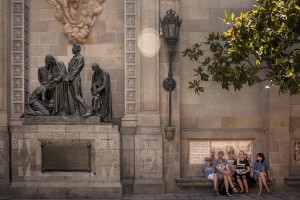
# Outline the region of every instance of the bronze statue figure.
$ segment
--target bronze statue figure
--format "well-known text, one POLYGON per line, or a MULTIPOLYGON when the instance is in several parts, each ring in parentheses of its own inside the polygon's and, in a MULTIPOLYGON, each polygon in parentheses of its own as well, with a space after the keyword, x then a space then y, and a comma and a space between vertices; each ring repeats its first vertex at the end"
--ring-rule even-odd
POLYGON ((100 68, 100 66, 96 63, 92 63, 92 68, 94 72, 92 78, 92 83, 91 92, 93 97, 92 102, 93 114, 97 116, 100 116, 100 122, 111 122, 112 116, 112 100, 111 89, 110 76, 108 72, 100 68))
POLYGON ((48 86, 48 70, 46 66, 43 66, 38 69, 38 79, 40 83, 40 87, 39 85, 32 93, 29 102, 29 110, 27 110, 19 117, 22 118, 26 115, 45 116, 49 116, 53 109, 53 100, 51 99, 50 92, 48 86))
POLYGON ((70 61, 68 65, 68 72, 66 76, 65 81, 68 85, 70 92, 72 96, 75 107, 75 114, 78 115, 80 114, 79 109, 79 104, 85 108, 86 112, 83 116, 86 117, 92 115, 92 113, 90 109, 87 104, 82 97, 81 82, 80 73, 84 66, 84 57, 80 54, 81 48, 79 44, 74 44, 72 49, 72 53, 74 54, 73 58, 70 61))
POLYGON ((50 54, 46 55, 45 60, 45 66, 40 67, 38 70, 38 78, 40 85, 35 89, 31 95, 29 103, 29 107, 20 117, 27 115, 45 116, 56 115, 65 116, 74 113, 75 108, 75 115, 80 115, 80 104, 87 112, 82 116, 87 117, 93 115, 100 117, 100 122, 111 122, 112 118, 112 98, 110 76, 108 72, 103 69, 96 63, 92 64, 93 73, 91 91, 93 97, 92 100, 92 111, 82 97, 81 82, 80 73, 84 66, 84 57, 80 54, 81 48, 79 44, 74 44, 72 50, 73 56, 68 65, 68 73, 63 62, 57 60, 50 54), (71 94, 74 105, 74 108, 70 109, 69 98, 69 93, 71 94))
POLYGON ((65 108, 67 104, 67 88, 64 79, 67 73, 66 68, 63 62, 59 61, 56 61, 56 60, 52 55, 48 54, 45 59, 45 63, 48 71, 48 79, 49 85, 50 95, 54 102, 53 114, 52 112, 51 115, 64 115, 66 114, 66 110, 65 108))

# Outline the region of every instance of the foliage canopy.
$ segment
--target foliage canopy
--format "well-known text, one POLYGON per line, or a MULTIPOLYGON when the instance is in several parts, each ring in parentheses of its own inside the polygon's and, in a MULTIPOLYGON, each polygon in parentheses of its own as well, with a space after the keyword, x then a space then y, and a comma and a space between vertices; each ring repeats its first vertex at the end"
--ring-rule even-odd
POLYGON ((300 93, 300 4, 300 0, 257 0, 258 3, 252 11, 241 13, 238 17, 233 13, 228 15, 225 10, 223 20, 229 26, 228 30, 221 34, 217 33, 211 33, 202 44, 195 43, 192 48, 188 48, 182 52, 184 57, 186 56, 191 60, 197 62, 198 66, 194 68, 195 74, 195 79, 189 82, 189 87, 195 90, 198 93, 205 91, 200 82, 211 80, 221 84, 222 88, 228 90, 231 85, 236 90, 241 90, 244 84, 251 86, 258 82, 269 80, 272 85, 278 85, 282 94, 288 92, 292 95, 300 93), (209 56, 202 58, 205 52, 208 48, 209 56))

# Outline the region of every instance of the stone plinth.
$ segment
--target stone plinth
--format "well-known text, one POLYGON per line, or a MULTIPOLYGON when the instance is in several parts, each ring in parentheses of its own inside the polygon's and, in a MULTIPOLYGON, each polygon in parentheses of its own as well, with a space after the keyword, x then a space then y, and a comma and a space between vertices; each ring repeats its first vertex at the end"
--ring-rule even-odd
MULTIPOLYGON (((76 125, 80 124, 87 125, 100 125, 100 117, 93 116, 87 117, 83 117, 75 115, 71 115, 69 116, 26 116, 24 120, 24 125, 76 125)), ((102 123, 104 125, 108 123, 102 123)))
POLYGON ((137 132, 135 136, 135 169, 134 192, 136 194, 164 194, 164 183, 162 177, 163 172, 162 169, 162 136, 160 128, 156 127, 138 127, 137 132))
POLYGON ((23 198, 40 199, 45 198, 58 199, 71 198, 104 199, 120 199, 122 196, 122 191, 120 179, 120 137, 118 127, 110 124, 104 125, 29 125, 15 126, 11 128, 12 140, 12 184, 10 190, 11 198, 23 198), (52 171, 42 172, 41 168, 42 160, 41 156, 42 150, 41 143, 58 144, 78 144, 86 143, 91 144, 91 172, 72 172, 52 171))

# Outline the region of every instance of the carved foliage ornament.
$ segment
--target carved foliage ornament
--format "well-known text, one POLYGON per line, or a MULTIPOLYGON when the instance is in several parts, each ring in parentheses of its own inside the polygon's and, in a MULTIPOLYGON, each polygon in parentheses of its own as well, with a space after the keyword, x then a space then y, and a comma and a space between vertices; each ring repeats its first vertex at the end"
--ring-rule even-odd
POLYGON ((57 11, 55 16, 57 20, 62 22, 64 25, 64 34, 68 37, 70 42, 74 44, 75 43, 80 43, 84 44, 89 33, 89 27, 94 26, 96 16, 101 14, 103 8, 99 5, 105 0, 48 0, 48 3, 56 6, 57 11))

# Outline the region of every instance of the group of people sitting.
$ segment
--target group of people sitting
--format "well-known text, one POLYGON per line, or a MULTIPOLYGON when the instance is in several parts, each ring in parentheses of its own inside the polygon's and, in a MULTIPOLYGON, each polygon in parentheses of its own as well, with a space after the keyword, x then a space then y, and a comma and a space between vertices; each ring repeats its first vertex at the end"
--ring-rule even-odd
POLYGON ((224 159, 224 151, 218 151, 218 158, 213 162, 211 158, 207 157, 205 160, 205 164, 202 165, 202 170, 204 178, 210 179, 214 181, 214 191, 216 192, 216 196, 220 194, 219 187, 224 184, 225 190, 225 194, 230 197, 231 196, 231 191, 237 193, 239 192, 235 187, 232 180, 232 176, 234 178, 240 188, 240 194, 249 194, 249 182, 258 182, 259 186, 259 191, 258 195, 261 195, 263 187, 264 186, 267 192, 271 192, 267 185, 267 179, 272 180, 270 176, 270 172, 269 163, 265 159, 264 153, 258 153, 255 161, 251 170, 249 162, 245 157, 245 153, 242 151, 239 152, 238 157, 233 163, 230 168, 226 159, 224 159), (222 183, 218 185, 218 181, 225 181, 222 183))

